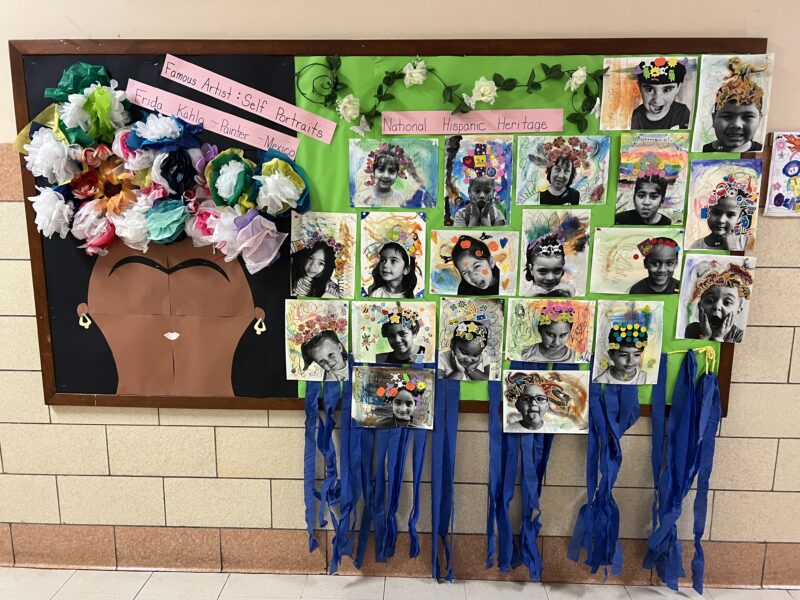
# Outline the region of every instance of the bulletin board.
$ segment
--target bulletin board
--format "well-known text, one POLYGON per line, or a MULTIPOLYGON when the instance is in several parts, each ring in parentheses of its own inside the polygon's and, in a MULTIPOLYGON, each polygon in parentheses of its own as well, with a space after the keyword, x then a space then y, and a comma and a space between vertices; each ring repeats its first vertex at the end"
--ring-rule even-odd
MULTIPOLYGON (((129 78, 256 122, 252 114, 159 76, 165 55, 172 54, 334 121, 337 114, 297 91, 295 75, 305 66, 326 61, 326 56, 340 56, 348 86, 366 102, 385 71, 398 69, 414 56, 424 57, 444 79, 467 83, 496 72, 525 81, 532 66, 560 64, 564 69, 585 65, 590 72, 602 68, 604 56, 730 53, 765 53, 768 41, 762 37, 633 39, 342 41, 66 40, 13 41, 9 42, 17 124, 20 130, 47 105, 43 89, 55 85, 64 69, 78 60, 103 65, 123 90, 129 78)), ((37 232, 30 203, 25 202, 45 400, 47 404, 199 408, 302 409, 302 385, 284 378, 283 329, 284 301, 290 297, 288 249, 271 267, 253 276, 234 265, 222 275, 232 287, 230 295, 249 288, 254 302, 219 314, 216 308, 193 307, 198 320, 190 322, 197 341, 183 358, 186 372, 181 385, 174 384, 167 394, 155 383, 143 392, 119 391, 120 378, 106 341, 99 332, 78 329, 76 306, 85 301, 96 259, 84 255, 72 237, 45 239, 37 232), (192 369, 213 368, 215 357, 200 356, 203 340, 213 335, 214 317, 239 318, 243 327, 251 322, 254 305, 264 310, 267 335, 259 337, 250 329, 227 345, 228 359, 233 355, 231 377, 213 394, 192 387, 192 369)), ((348 142, 356 135, 341 120, 330 146, 302 135, 296 158, 311 180, 312 210, 359 213, 361 209, 351 208, 348 184, 348 142)), ((400 82, 392 91, 392 97, 382 103, 381 110, 442 110, 442 89, 432 85, 406 91, 400 82)), ((563 107, 565 117, 571 110, 562 85, 544 87, 538 94, 505 94, 493 108, 499 109, 563 107)), ((601 132, 611 136, 607 204, 591 206, 592 227, 613 225, 620 132, 601 132)), ((664 352, 707 346, 709 342, 673 339, 678 295, 666 298, 664 352)), ((726 414, 735 345, 711 343, 719 350, 717 365, 723 409, 726 414)), ((487 412, 486 383, 462 383, 462 412, 487 412)), ((425 211, 428 231, 442 228, 444 216, 441 198, 438 206, 425 211)), ((202 139, 223 148, 248 146, 210 132, 202 132, 202 139)), ((520 231, 522 207, 513 203, 506 229, 520 231)), ((162 327, 148 319, 143 325, 122 321, 116 325, 123 339, 132 328, 162 327)), ((180 250, 167 245, 155 251, 168 253, 165 264, 181 264, 180 250)), ((35 195, 35 179, 23 168, 23 187, 26 197, 35 195)), ((673 381, 683 355, 674 353, 669 360, 669 384, 673 381)), ((643 413, 648 414, 650 387, 639 387, 643 413)), ((577 135, 577 123, 564 120, 563 135, 577 135)), ((591 121, 584 135, 600 134, 597 121, 591 121)), ((276 123, 264 123, 293 137, 298 134, 276 123)), ((587 299, 616 299, 620 297, 589 293, 587 299)), ((282 221, 277 228, 288 232, 289 220, 282 221)), ((155 367, 139 366, 141 377, 155 367)), ((135 358, 135 344, 128 343, 128 352, 135 358)), ((439 298, 426 292, 427 301, 439 298)), ((440 168, 439 191, 444 182, 440 168)))

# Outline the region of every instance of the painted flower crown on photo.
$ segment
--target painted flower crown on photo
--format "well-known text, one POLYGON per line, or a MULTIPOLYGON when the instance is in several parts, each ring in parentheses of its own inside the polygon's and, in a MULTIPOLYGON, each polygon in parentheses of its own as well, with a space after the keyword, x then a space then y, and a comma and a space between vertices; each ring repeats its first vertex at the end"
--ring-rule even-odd
POLYGON ((719 111, 728 103, 733 103, 737 105, 754 105, 760 110, 763 104, 764 89, 752 79, 751 74, 766 71, 770 65, 766 63, 760 67, 750 62, 743 61, 740 57, 731 57, 726 64, 729 74, 718 90, 715 97, 715 111, 719 111))
POLYGON ((574 308, 567 306, 566 307, 560 306, 554 303, 548 303, 542 310, 539 319, 539 325, 549 325, 553 323, 574 323, 575 319, 575 313, 574 308))
POLYGON ((635 182, 640 179, 652 179, 656 178, 664 180, 669 185, 674 184, 684 166, 684 162, 680 157, 676 156, 668 158, 660 156, 653 152, 648 153, 635 159, 630 162, 622 162, 620 165, 619 175, 620 181, 631 182, 635 182))
MULTIPOLYGON (((676 241, 665 237, 656 237, 652 238, 649 238, 636 245, 643 258, 646 257, 657 247, 665 247, 672 248, 677 254, 680 250, 680 247, 676 241)), ((639 255, 635 255, 633 259, 638 259, 639 255)))
POLYGON ((454 328, 454 337, 455 337, 469 341, 477 341, 483 348, 488 344, 488 338, 489 332, 487 327, 475 321, 463 321, 454 328))
POLYGON ((647 345, 648 339, 647 327, 643 326, 638 323, 624 322, 620 324, 613 324, 609 332, 608 340, 609 338, 608 350, 620 349, 622 347, 630 347, 643 348, 647 345))
POLYGON ((684 58, 679 59, 674 57, 658 57, 649 62, 642 61, 634 68, 634 74, 640 82, 657 84, 682 83, 685 77, 687 71, 688 59, 684 58))
POLYGON ((734 263, 729 263, 721 268, 721 263, 712 259, 702 272, 698 272, 698 278, 690 301, 694 302, 700 299, 707 290, 714 286, 729 287, 737 290, 739 297, 746 300, 750 299, 753 278, 746 268, 734 263))
POLYGON ((325 244, 333 249, 335 257, 335 262, 334 273, 337 278, 343 277, 347 261, 343 258, 342 254, 346 249, 344 244, 338 241, 330 235, 326 235, 323 231, 315 230, 305 238, 293 241, 293 251, 297 252, 301 250, 313 248, 316 244, 321 243, 325 244))
MULTIPOLYGON (((300 346, 306 343, 324 331, 333 331, 340 338, 346 335, 348 323, 346 319, 333 313, 326 314, 315 314, 308 319, 297 323, 295 327, 295 332, 291 335, 291 340, 295 345, 300 346)), ((289 319, 286 324, 290 324, 289 319)))
POLYGON ((378 148, 370 152, 367 156, 366 163, 364 171, 371 175, 366 184, 371 186, 375 184, 374 170, 377 159, 381 156, 387 156, 392 158, 397 162, 398 168, 397 176, 404 179, 407 178, 407 170, 409 166, 410 159, 405 156, 405 151, 401 146, 385 142, 381 142, 378 148))
POLYGON ((423 378, 417 375, 413 375, 393 373, 391 382, 380 387, 375 391, 378 397, 389 401, 399 393, 404 390, 409 392, 414 396, 420 396, 425 392, 427 385, 423 378))
POLYGON ((716 185, 709 195, 709 205, 714 205, 724 198, 734 198, 739 208, 752 209, 758 204, 758 189, 753 185, 752 178, 749 177, 745 180, 739 180, 733 175, 726 175, 721 182, 716 185))
POLYGON ((395 309, 389 310, 382 310, 382 314, 379 321, 381 325, 386 324, 399 324, 405 329, 411 329, 416 326, 420 326, 420 316, 418 312, 410 308, 405 308, 398 305, 395 309))
POLYGON ((308 177, 290 157, 273 150, 259 152, 257 163, 246 158, 242 149, 232 148, 222 151, 197 139, 204 128, 167 115, 152 113, 133 107, 103 66, 77 62, 65 70, 56 88, 47 88, 45 96, 55 101, 19 133, 14 147, 24 155, 27 169, 36 177, 47 180, 48 185, 37 185, 38 195, 28 199, 33 203, 37 228, 45 237, 74 235, 89 255, 104 255, 117 241, 145 253, 150 243, 170 244, 189 236, 195 246, 212 246, 223 253, 227 262, 241 257, 250 273, 256 273, 274 262, 287 235, 278 231, 272 219, 287 216, 291 210, 304 213, 310 206, 308 177))
POLYGON ((548 167, 556 164, 559 159, 566 158, 570 161, 575 170, 582 169, 588 169, 590 166, 589 158, 593 152, 593 148, 588 142, 580 140, 578 137, 573 136, 567 139, 562 136, 558 136, 550 142, 543 143, 539 154, 529 154, 529 160, 543 167, 548 167))

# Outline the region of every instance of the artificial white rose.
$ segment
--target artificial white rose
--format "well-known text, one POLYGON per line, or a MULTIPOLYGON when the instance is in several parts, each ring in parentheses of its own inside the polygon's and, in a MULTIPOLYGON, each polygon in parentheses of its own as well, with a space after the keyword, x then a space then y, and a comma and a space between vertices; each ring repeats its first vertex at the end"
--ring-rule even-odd
POLYGON ((484 76, 475 82, 472 94, 473 101, 480 101, 493 104, 497 96, 497 87, 494 81, 488 80, 484 76))
POLYGON ((33 208, 36 214, 35 221, 37 228, 45 237, 50 238, 56 233, 63 239, 68 235, 70 221, 73 215, 73 205, 66 202, 62 194, 50 188, 36 187, 40 195, 28 198, 33 204, 33 208))
POLYGON ((412 62, 406 64, 402 71, 404 74, 404 83, 406 87, 410 87, 413 85, 420 85, 425 82, 427 74, 427 68, 424 60, 412 62))
POLYGON ((351 94, 348 95, 336 101, 336 111, 346 122, 351 122, 359 117, 360 113, 360 103, 359 99, 351 94))
POLYGON ((587 72, 586 67, 581 67, 572 73, 571 77, 567 81, 565 85, 565 90, 572 91, 576 91, 580 86, 584 84, 587 78, 587 72))
POLYGON ((591 113, 595 118, 599 119, 600 117, 600 109, 601 105, 600 98, 598 97, 592 110, 591 109, 591 113))
POLYGON ((34 132, 29 143, 22 146, 27 153, 26 160, 26 167, 35 177, 46 177, 50 183, 65 183, 71 180, 81 169, 80 164, 72 158, 72 153, 69 146, 57 138, 51 129, 43 127, 34 132))

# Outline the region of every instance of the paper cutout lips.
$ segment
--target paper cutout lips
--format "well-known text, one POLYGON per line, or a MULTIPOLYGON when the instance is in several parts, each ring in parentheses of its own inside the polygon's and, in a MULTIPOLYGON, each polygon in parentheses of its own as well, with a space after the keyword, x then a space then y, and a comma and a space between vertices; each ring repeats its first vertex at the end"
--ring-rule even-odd
POLYGON ((176 340, 180 337, 180 333, 176 332, 167 332, 163 334, 165 338, 166 338, 171 341, 175 341, 176 340))

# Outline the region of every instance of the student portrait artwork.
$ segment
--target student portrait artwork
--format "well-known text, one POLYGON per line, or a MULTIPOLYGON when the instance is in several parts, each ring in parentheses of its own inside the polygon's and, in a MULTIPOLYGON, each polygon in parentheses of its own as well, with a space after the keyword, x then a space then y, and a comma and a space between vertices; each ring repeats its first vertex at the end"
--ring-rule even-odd
POLYGON ((594 302, 581 300, 535 299, 513 298, 509 300, 506 335, 506 358, 513 361, 567 363, 586 363, 591 359, 594 319, 594 302))
POLYGON ((391 364, 433 363, 435 359, 436 343, 436 302, 403 302, 386 300, 379 302, 352 302, 353 338, 353 355, 356 362, 391 364))
POLYGON ((687 253, 677 321, 676 339, 699 339, 723 342, 742 343, 744 337, 754 278, 756 259, 752 257, 697 254, 687 253))
POLYGON ((362 366, 353 367, 353 385, 352 423, 356 426, 375 428, 401 428, 432 429, 434 420, 434 373, 432 369, 407 369, 396 367, 362 366))
POLYGON ((606 202, 610 140, 609 136, 574 136, 567 138, 563 136, 519 136, 517 152, 516 203, 522 205, 530 204, 553 205, 601 204, 606 202))
POLYGON ((424 277, 425 263, 426 218, 424 213, 362 212, 360 245, 361 267, 361 296, 375 298, 410 298, 421 297, 424 293, 425 281, 424 277))
POLYGON ((516 293, 517 267, 517 252, 519 241, 519 233, 510 231, 450 230, 432 230, 430 237, 431 241, 430 278, 430 294, 469 296, 510 296, 516 293))
POLYGON ((598 315, 593 373, 593 381, 606 384, 650 385, 657 383, 662 342, 664 305, 657 301, 612 301, 600 300, 598 304, 598 315))
POLYGON ((530 297, 566 297, 581 296, 585 294, 588 265, 588 250, 591 212, 587 209, 567 210, 546 209, 548 210, 524 210, 522 214, 522 231, 520 254, 520 295, 530 297))
POLYGON ((411 138, 383 138, 379 139, 363 138, 352 138, 350 142, 349 154, 350 164, 350 187, 351 207, 388 207, 427 208, 436 206, 436 189, 438 185, 438 143, 437 139, 411 138))
POLYGON ((503 300, 495 299, 474 299, 444 298, 440 301, 439 336, 438 377, 444 379, 467 380, 499 380, 502 363, 503 333, 503 300))
POLYGON ((688 250, 726 250, 733 251, 752 250, 755 243, 755 232, 763 161, 759 159, 722 159, 718 160, 696 160, 691 162, 691 176, 689 196, 687 207, 686 244, 688 250))
POLYGON ((291 244, 291 294, 298 297, 337 298, 352 298, 354 291, 355 265, 356 214, 309 212, 304 214, 292 213, 291 244))
POLYGON ((676 56, 658 57, 605 58, 604 67, 608 69, 604 77, 600 121, 600 130, 652 130, 689 129, 695 97, 697 58, 676 56))
POLYGON ((622 133, 621 138, 620 161, 615 221, 616 225, 649 225, 664 226, 684 223, 684 201, 686 192, 689 137, 688 133, 622 133))
POLYGON ((763 215, 793 217, 800 216, 800 132, 778 132, 774 134, 768 191, 763 215))
POLYGON ((511 182, 513 171, 512 149, 514 139, 510 136, 457 136, 445 137, 444 225, 458 227, 493 227, 507 225, 510 214, 511 182))
POLYGON ((286 367, 286 377, 290 380, 323 381, 342 381, 348 379, 348 302, 328 300, 286 300, 285 337, 287 362, 286 367))
POLYGON ((503 383, 503 432, 510 433, 588 433, 589 421, 589 371, 527 370, 510 370, 504 372, 503 383))
POLYGON ((773 54, 732 56, 728 55, 703 55, 701 59, 701 71, 698 106, 695 118, 692 152, 757 152, 762 150, 765 141, 767 116, 771 86, 774 58, 773 54))

